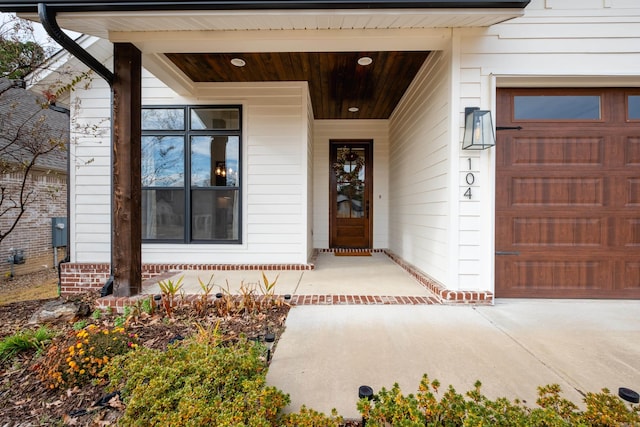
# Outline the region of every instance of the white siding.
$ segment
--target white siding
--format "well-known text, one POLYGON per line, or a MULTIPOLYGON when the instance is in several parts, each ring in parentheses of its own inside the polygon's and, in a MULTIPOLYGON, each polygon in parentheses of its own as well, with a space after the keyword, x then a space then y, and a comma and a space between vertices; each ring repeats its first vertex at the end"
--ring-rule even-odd
MULTIPOLYGON (((307 122, 308 91, 305 83, 202 84, 197 98, 180 97, 149 73, 143 72, 143 105, 199 104, 241 104, 243 108, 243 156, 242 245, 205 245, 143 244, 143 263, 306 263, 308 254, 307 181, 309 133, 307 122)), ((110 145, 108 131, 97 137, 82 135, 72 148, 75 165, 72 175, 74 186, 72 190, 72 239, 74 262, 110 262, 110 145)), ((83 98, 79 121, 93 123, 109 117, 110 95, 108 88, 101 80, 95 80, 91 91, 78 91, 76 96, 83 98)))
POLYGON ((314 183, 313 187, 314 201, 314 247, 319 248, 329 248, 329 143, 331 139, 373 139, 373 163, 374 181, 372 206, 373 218, 373 248, 388 248, 389 196, 388 178, 389 174, 388 155, 389 149, 388 120, 316 120, 314 124, 314 183))
POLYGON ((109 85, 102 79, 95 76, 89 89, 80 84, 71 94, 72 117, 71 121, 70 168, 70 205, 71 261, 76 262, 110 262, 111 202, 111 155, 109 123, 111 102, 109 85))
MULTIPOLYGON (((495 85, 542 86, 583 86, 640 85, 640 3, 634 0, 533 0, 525 10, 525 16, 484 29, 454 29, 453 34, 454 43, 459 43, 460 80, 453 92, 459 100, 458 117, 461 132, 452 142, 461 147, 464 108, 474 106, 495 111, 495 85)), ((457 172, 459 225, 458 246, 458 288, 468 290, 493 290, 494 241, 495 155, 493 150, 478 152, 460 150, 457 172), (472 200, 461 197, 466 189, 465 176, 468 171, 475 175, 475 183, 472 187, 472 200), (470 171, 468 158, 473 159, 470 171)))
POLYGON ((440 52, 432 52, 391 118, 390 131, 389 183, 390 201, 390 240, 389 249, 435 279, 446 284, 448 272, 449 232, 450 209, 449 196, 450 159, 449 152, 450 137, 449 124, 450 98, 450 61, 447 54, 440 52))

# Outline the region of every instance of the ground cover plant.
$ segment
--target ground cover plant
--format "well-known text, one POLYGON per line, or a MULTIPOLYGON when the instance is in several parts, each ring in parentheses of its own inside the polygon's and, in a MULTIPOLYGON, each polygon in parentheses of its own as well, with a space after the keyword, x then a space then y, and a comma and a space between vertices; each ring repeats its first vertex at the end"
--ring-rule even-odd
POLYGON ((289 402, 289 397, 276 388, 266 386, 266 346, 243 338, 228 343, 216 328, 211 329, 199 328, 198 333, 188 339, 179 341, 169 346, 167 350, 142 349, 117 357, 105 368, 110 381, 110 391, 120 391, 126 408, 118 425, 127 426, 169 425, 175 426, 339 426, 342 421, 340 417, 327 416, 305 409, 295 414, 284 414, 283 409, 289 402))
POLYGON ((403 394, 397 382, 391 389, 383 388, 369 400, 361 399, 358 404, 358 408, 366 422, 367 427, 401 426, 406 427, 433 426, 496 426, 553 427, 592 426, 640 426, 640 407, 636 405, 629 405, 605 389, 598 393, 587 393, 584 399, 586 410, 579 409, 577 405, 561 396, 561 388, 557 385, 539 386, 537 403, 538 407, 532 408, 517 400, 513 401, 506 398, 489 399, 481 393, 481 382, 476 382, 473 389, 462 395, 450 386, 441 394, 441 386, 438 380, 431 380, 425 374, 420 383, 417 394, 403 394))

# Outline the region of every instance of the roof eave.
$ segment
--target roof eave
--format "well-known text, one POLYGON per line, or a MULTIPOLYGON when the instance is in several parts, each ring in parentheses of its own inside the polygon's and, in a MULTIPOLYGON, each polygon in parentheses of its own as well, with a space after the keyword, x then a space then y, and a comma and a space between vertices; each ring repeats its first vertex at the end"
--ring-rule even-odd
MULTIPOLYGON (((45 3, 49 8, 58 12, 139 11, 199 10, 275 10, 336 9, 390 9, 413 8, 424 9, 459 8, 476 9, 514 8, 525 8, 531 0, 404 0, 400 1, 386 0, 352 0, 348 1, 330 0, 299 0, 295 1, 271 0, 231 0, 151 1, 101 1, 97 2, 64 0, 50 0, 39 3, 45 3)), ((0 3, 0 11, 5 12, 28 13, 38 12, 38 2, 14 0, 7 2, 0 3)))

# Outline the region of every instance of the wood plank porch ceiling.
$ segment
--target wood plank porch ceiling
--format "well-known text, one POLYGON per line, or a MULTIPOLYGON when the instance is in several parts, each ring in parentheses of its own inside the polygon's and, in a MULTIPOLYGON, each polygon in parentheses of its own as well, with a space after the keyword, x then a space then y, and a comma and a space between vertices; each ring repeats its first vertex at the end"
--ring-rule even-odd
POLYGON ((194 82, 253 82, 276 81, 308 81, 315 119, 388 119, 430 52, 387 51, 381 52, 314 52, 228 53, 166 53, 167 57, 194 82), (358 59, 366 56, 374 60, 369 66, 358 65, 358 59), (233 66, 230 61, 234 58, 241 58, 246 62, 246 66, 240 67, 233 66), (349 107, 358 107, 359 111, 349 113, 349 107))

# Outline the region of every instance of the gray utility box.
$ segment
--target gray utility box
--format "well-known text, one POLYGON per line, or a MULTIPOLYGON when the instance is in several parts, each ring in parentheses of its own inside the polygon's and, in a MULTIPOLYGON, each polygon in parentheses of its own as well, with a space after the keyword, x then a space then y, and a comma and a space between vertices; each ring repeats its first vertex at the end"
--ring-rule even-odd
POLYGON ((52 245, 54 248, 67 246, 67 217, 52 217, 52 245))

